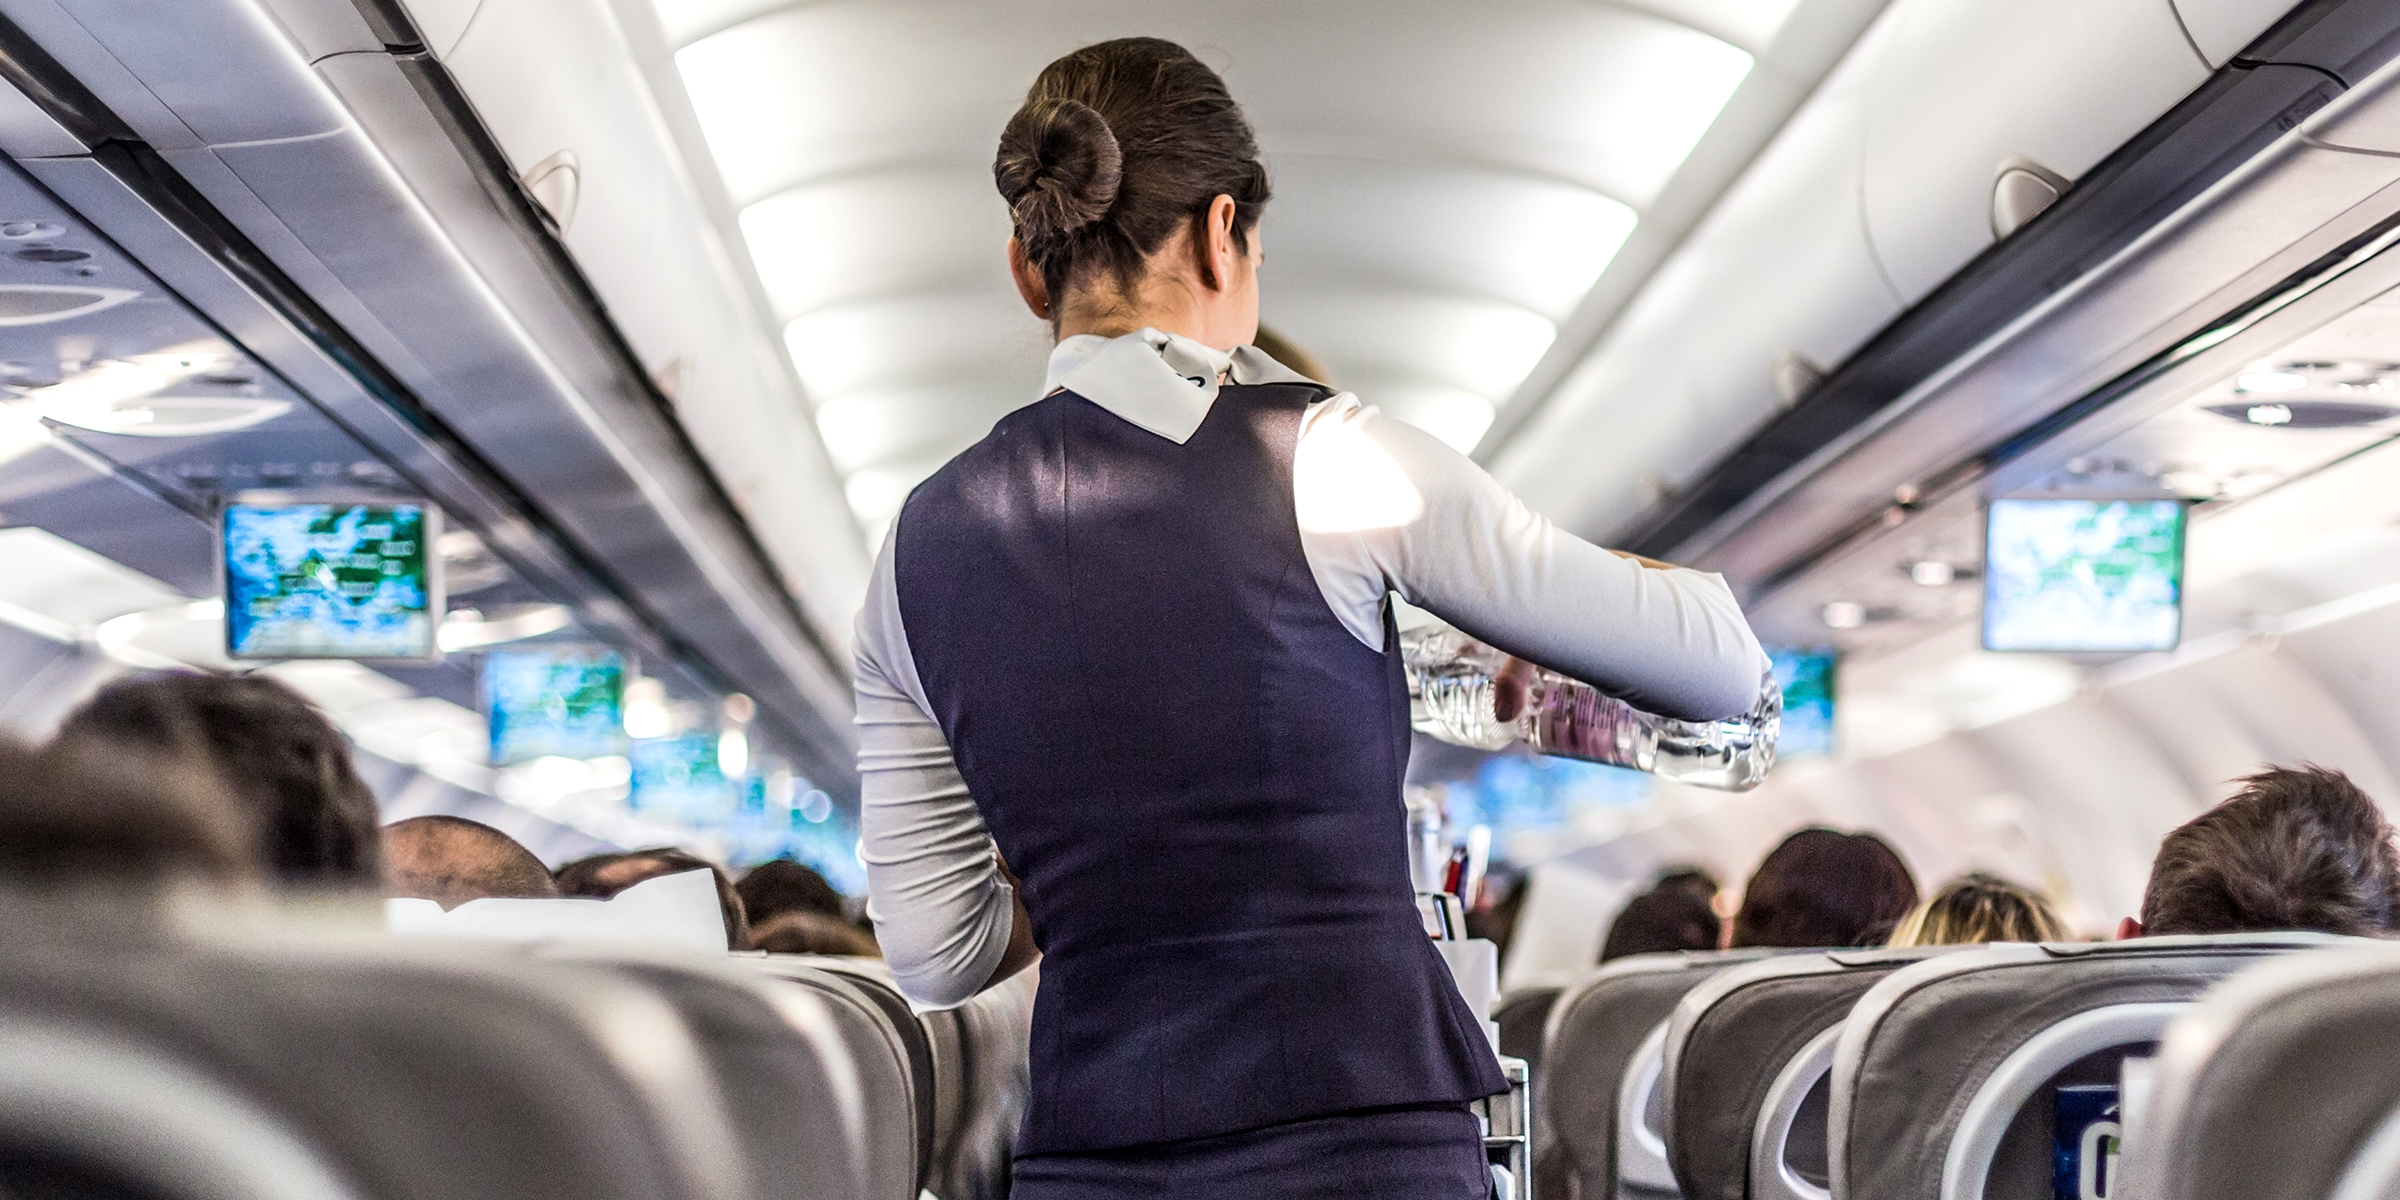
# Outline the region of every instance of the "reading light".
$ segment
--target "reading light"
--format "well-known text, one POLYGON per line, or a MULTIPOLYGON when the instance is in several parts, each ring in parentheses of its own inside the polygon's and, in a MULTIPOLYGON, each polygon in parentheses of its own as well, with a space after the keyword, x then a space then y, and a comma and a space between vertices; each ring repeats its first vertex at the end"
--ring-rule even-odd
POLYGON ((2244 417, 2251 425, 2272 426, 2289 424, 2293 418, 2292 409, 2287 405, 2278 403, 2247 406, 2244 417))
POLYGON ((1928 587, 1940 587, 1950 585, 1956 578, 1956 568, 1949 562, 1937 560, 1924 560, 1910 566, 1910 576, 1915 583, 1928 587))
POLYGON ((1864 606, 1858 602, 1848 601, 1837 601, 1826 604, 1821 611, 1821 619, 1827 627, 1837 629, 1850 629, 1859 627, 1864 623, 1866 614, 1864 606))

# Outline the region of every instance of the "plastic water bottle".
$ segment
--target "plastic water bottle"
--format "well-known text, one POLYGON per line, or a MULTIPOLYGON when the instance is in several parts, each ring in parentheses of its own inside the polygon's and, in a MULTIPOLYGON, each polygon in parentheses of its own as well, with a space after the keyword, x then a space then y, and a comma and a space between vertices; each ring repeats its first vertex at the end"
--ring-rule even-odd
POLYGON ((1428 624, 1401 635, 1415 729, 1447 742, 1492 751, 1520 741, 1538 753, 1631 768, 1680 782, 1733 791, 1748 790, 1762 781, 1771 767, 1780 726, 1781 693, 1770 671, 1762 678, 1757 701, 1748 713, 1731 719, 1702 722, 1681 721, 1648 713, 1583 683, 1537 666, 1530 673, 1520 714, 1505 723, 1495 716, 1495 692, 1509 656, 1443 624, 1428 624))

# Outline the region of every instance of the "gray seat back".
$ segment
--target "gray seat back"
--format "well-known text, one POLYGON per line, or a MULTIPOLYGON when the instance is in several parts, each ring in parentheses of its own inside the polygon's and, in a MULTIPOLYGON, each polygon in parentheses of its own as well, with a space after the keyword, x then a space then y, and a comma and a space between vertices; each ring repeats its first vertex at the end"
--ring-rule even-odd
POLYGON ((725 961, 762 976, 810 989, 830 1003, 856 1076, 867 1116, 865 1149, 870 1180, 860 1200, 913 1200, 924 1185, 931 1152, 933 1111, 933 1053, 927 1034, 894 988, 874 977, 873 968, 849 959, 771 954, 732 957, 725 961))
POLYGON ((338 1167, 283 1120, 237 1087, 166 1047, 85 1021, 0 1012, 0 1194, 30 1198, 73 1196, 107 1200, 366 1200, 338 1167))
POLYGON ((2122 1172, 2125 1200, 2380 1200, 2400 1193, 2400 1011, 2400 946, 2348 943, 2261 962, 2213 989, 2169 1026, 2154 1064, 2150 1097, 2128 1133, 2122 1172))
POLYGON ((1912 967, 1885 980, 1857 1005, 1835 1051, 1831 1103, 1833 1196, 1936 1200, 2039 1200, 2052 1196, 2057 1089, 2063 1085, 2116 1085, 2123 1058, 2147 1054, 2171 1019, 2217 981, 2266 958, 2327 941, 2319 934, 2149 938, 2117 943, 2015 944, 1980 947, 1912 967))
POLYGON ((943 1200, 995 1200, 1008 1194, 1011 1162, 1018 1130, 1028 1101, 1031 1020, 1039 967, 1026 970, 954 1008, 921 1014, 934 1050, 938 1102, 932 1170, 925 1187, 943 1200))
POLYGON ((707 1058, 742 1149, 759 1200, 848 1200, 873 1194, 871 1114, 832 998, 815 989, 799 987, 735 967, 722 957, 561 944, 546 951, 554 959, 598 964, 642 983, 674 1005, 707 1058))
POLYGON ((1550 1012, 1567 987, 1560 985, 1542 985, 1514 989, 1503 994, 1494 1007, 1492 1018, 1499 1030, 1499 1054, 1524 1060, 1535 1078, 1539 1078, 1544 1033, 1550 1012))
MULTIPOLYGON (((91 938, 0 944, 0 1025, 14 1030, 73 1029, 81 1040, 152 1047, 273 1115, 368 1200, 641 1200, 749 1200, 747 1175, 704 1059, 675 1010, 646 989, 608 973, 482 946, 374 941, 299 944, 258 940, 120 948, 94 930, 91 938)), ((0 1142, 39 1137, 39 1130, 21 1123, 0 1131, 0 1142)), ((55 1150, 91 1161, 92 1149, 52 1143, 55 1150)))
POLYGON ((1674 1192, 1652 1111, 1662 1026, 1682 995, 1722 970, 1766 956, 1767 951, 1642 954, 1612 961, 1583 981, 1563 989, 1551 1005, 1542 1041, 1542 1072, 1533 1077, 1536 1162, 1533 1195, 1568 1200, 1611 1200, 1620 1194, 1672 1196, 1674 1192))
POLYGON ((1899 950, 1839 950, 1790 953, 1724 971, 1680 998, 1664 1035, 1661 1095, 1669 1163, 1682 1195, 1693 1200, 1743 1200, 1757 1194, 1749 1168, 1763 1118, 1778 1144, 1778 1157, 1794 1161, 1793 1177, 1804 1183, 1825 1177, 1822 1148, 1823 1079, 1831 1063, 1832 1037, 1856 1001, 1885 976, 1948 947, 1899 950))

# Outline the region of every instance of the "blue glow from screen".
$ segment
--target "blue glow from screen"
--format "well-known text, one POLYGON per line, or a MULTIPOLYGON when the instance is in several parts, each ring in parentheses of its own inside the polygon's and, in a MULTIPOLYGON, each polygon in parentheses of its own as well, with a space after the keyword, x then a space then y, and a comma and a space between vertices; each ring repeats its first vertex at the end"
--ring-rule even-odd
POLYGON ((490 738, 491 764, 503 766, 545 756, 587 759, 626 753, 623 723, 624 661, 616 652, 587 646, 494 650, 483 655, 481 688, 490 738))
POLYGON ((1835 680, 1838 657, 1832 648, 1779 649, 1771 654, 1774 674, 1784 696, 1781 723, 1775 758, 1781 762, 1834 755, 1836 748, 1835 680))
POLYGON ((234 658, 428 658, 435 652, 433 599, 426 542, 428 513, 423 505, 313 504, 233 504, 224 509, 221 522, 227 651, 234 658))

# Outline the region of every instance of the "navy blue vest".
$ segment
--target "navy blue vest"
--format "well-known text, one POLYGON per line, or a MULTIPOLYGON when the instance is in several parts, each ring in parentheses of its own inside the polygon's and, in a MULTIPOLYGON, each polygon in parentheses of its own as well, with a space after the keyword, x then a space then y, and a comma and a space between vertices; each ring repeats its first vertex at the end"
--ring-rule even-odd
POLYGON ((1032 1095, 1019 1153, 1107 1149, 1224 1133, 1365 1107, 1465 1100, 1506 1090, 1489 1045, 1422 929, 1409 884, 1401 790, 1410 729, 1396 638, 1372 651, 1346 630, 1320 594, 1304 556, 1294 515, 1291 464, 1303 408, 1326 393, 1304 384, 1225 387, 1197 433, 1179 446, 1068 392, 1014 412, 920 487, 898 517, 895 566, 899 607, 923 688, 979 809, 1023 889, 1044 958, 1032 1033, 1032 1095))

